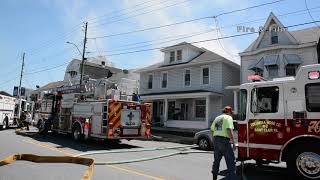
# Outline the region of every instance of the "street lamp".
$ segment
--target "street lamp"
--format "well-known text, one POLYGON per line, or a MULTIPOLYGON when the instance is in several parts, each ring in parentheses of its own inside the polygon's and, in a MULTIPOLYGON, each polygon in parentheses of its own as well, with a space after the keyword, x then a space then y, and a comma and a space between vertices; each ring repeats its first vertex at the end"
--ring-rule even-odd
POLYGON ((66 43, 70 44, 74 46, 75 46, 78 51, 81 57, 82 55, 82 54, 77 45, 71 42, 67 41, 66 43))

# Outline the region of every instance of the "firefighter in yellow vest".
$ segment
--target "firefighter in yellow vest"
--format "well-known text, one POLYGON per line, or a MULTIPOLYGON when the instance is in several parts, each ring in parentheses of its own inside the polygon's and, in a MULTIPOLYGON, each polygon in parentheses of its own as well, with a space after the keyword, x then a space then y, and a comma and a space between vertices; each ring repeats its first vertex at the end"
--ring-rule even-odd
POLYGON ((236 174, 236 170, 235 157, 234 152, 236 148, 235 143, 233 136, 233 128, 234 130, 232 114, 233 115, 232 109, 230 106, 226 106, 223 111, 222 115, 216 117, 211 126, 211 130, 213 133, 213 140, 214 156, 214 160, 212 168, 213 179, 216 180, 219 172, 220 162, 222 158, 222 156, 224 157, 227 165, 228 175, 228 179, 232 180, 237 179, 236 174))

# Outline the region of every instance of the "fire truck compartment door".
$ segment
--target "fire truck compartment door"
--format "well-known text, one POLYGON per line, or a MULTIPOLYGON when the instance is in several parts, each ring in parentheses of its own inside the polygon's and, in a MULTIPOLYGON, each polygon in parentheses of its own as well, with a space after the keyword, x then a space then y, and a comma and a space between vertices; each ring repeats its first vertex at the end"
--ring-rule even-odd
POLYGON ((123 111, 122 109, 121 118, 121 123, 122 127, 131 127, 129 128, 139 127, 141 123, 140 119, 141 115, 141 111, 140 110, 136 110, 124 109, 123 111))
POLYGON ((93 113, 91 123, 91 132, 92 134, 101 135, 102 133, 102 104, 94 104, 93 107, 93 113))

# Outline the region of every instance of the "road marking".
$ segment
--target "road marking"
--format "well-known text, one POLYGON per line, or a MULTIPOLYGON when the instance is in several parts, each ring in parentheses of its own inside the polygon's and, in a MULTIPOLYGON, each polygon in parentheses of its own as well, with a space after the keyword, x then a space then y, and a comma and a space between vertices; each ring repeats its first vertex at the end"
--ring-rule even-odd
MULTIPOLYGON (((139 172, 138 170, 129 168, 127 167, 112 165, 107 165, 107 167, 110 167, 119 170, 128 172, 134 174, 138 175, 152 179, 159 180, 164 180, 164 178, 160 177, 153 176, 145 173, 143 172, 139 172)), ((67 151, 58 149, 54 147, 48 145, 44 143, 41 143, 37 141, 26 140, 22 140, 23 142, 35 145, 52 150, 53 151, 59 152, 66 155, 70 156, 74 156, 77 154, 67 151)))

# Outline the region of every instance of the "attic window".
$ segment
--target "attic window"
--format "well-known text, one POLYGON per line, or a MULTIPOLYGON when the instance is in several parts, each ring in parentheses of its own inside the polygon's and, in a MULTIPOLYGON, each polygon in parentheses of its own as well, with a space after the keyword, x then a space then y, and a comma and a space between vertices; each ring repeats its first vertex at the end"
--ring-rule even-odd
POLYGON ((177 50, 177 61, 182 60, 182 50, 177 50))
POLYGON ((170 63, 174 62, 175 60, 175 51, 171 51, 170 54, 170 63))
POLYGON ((77 72, 75 71, 71 71, 69 72, 72 79, 73 78, 77 75, 77 72))
POLYGON ((277 28, 275 27, 274 26, 271 30, 271 44, 277 44, 278 42, 278 37, 277 28))

